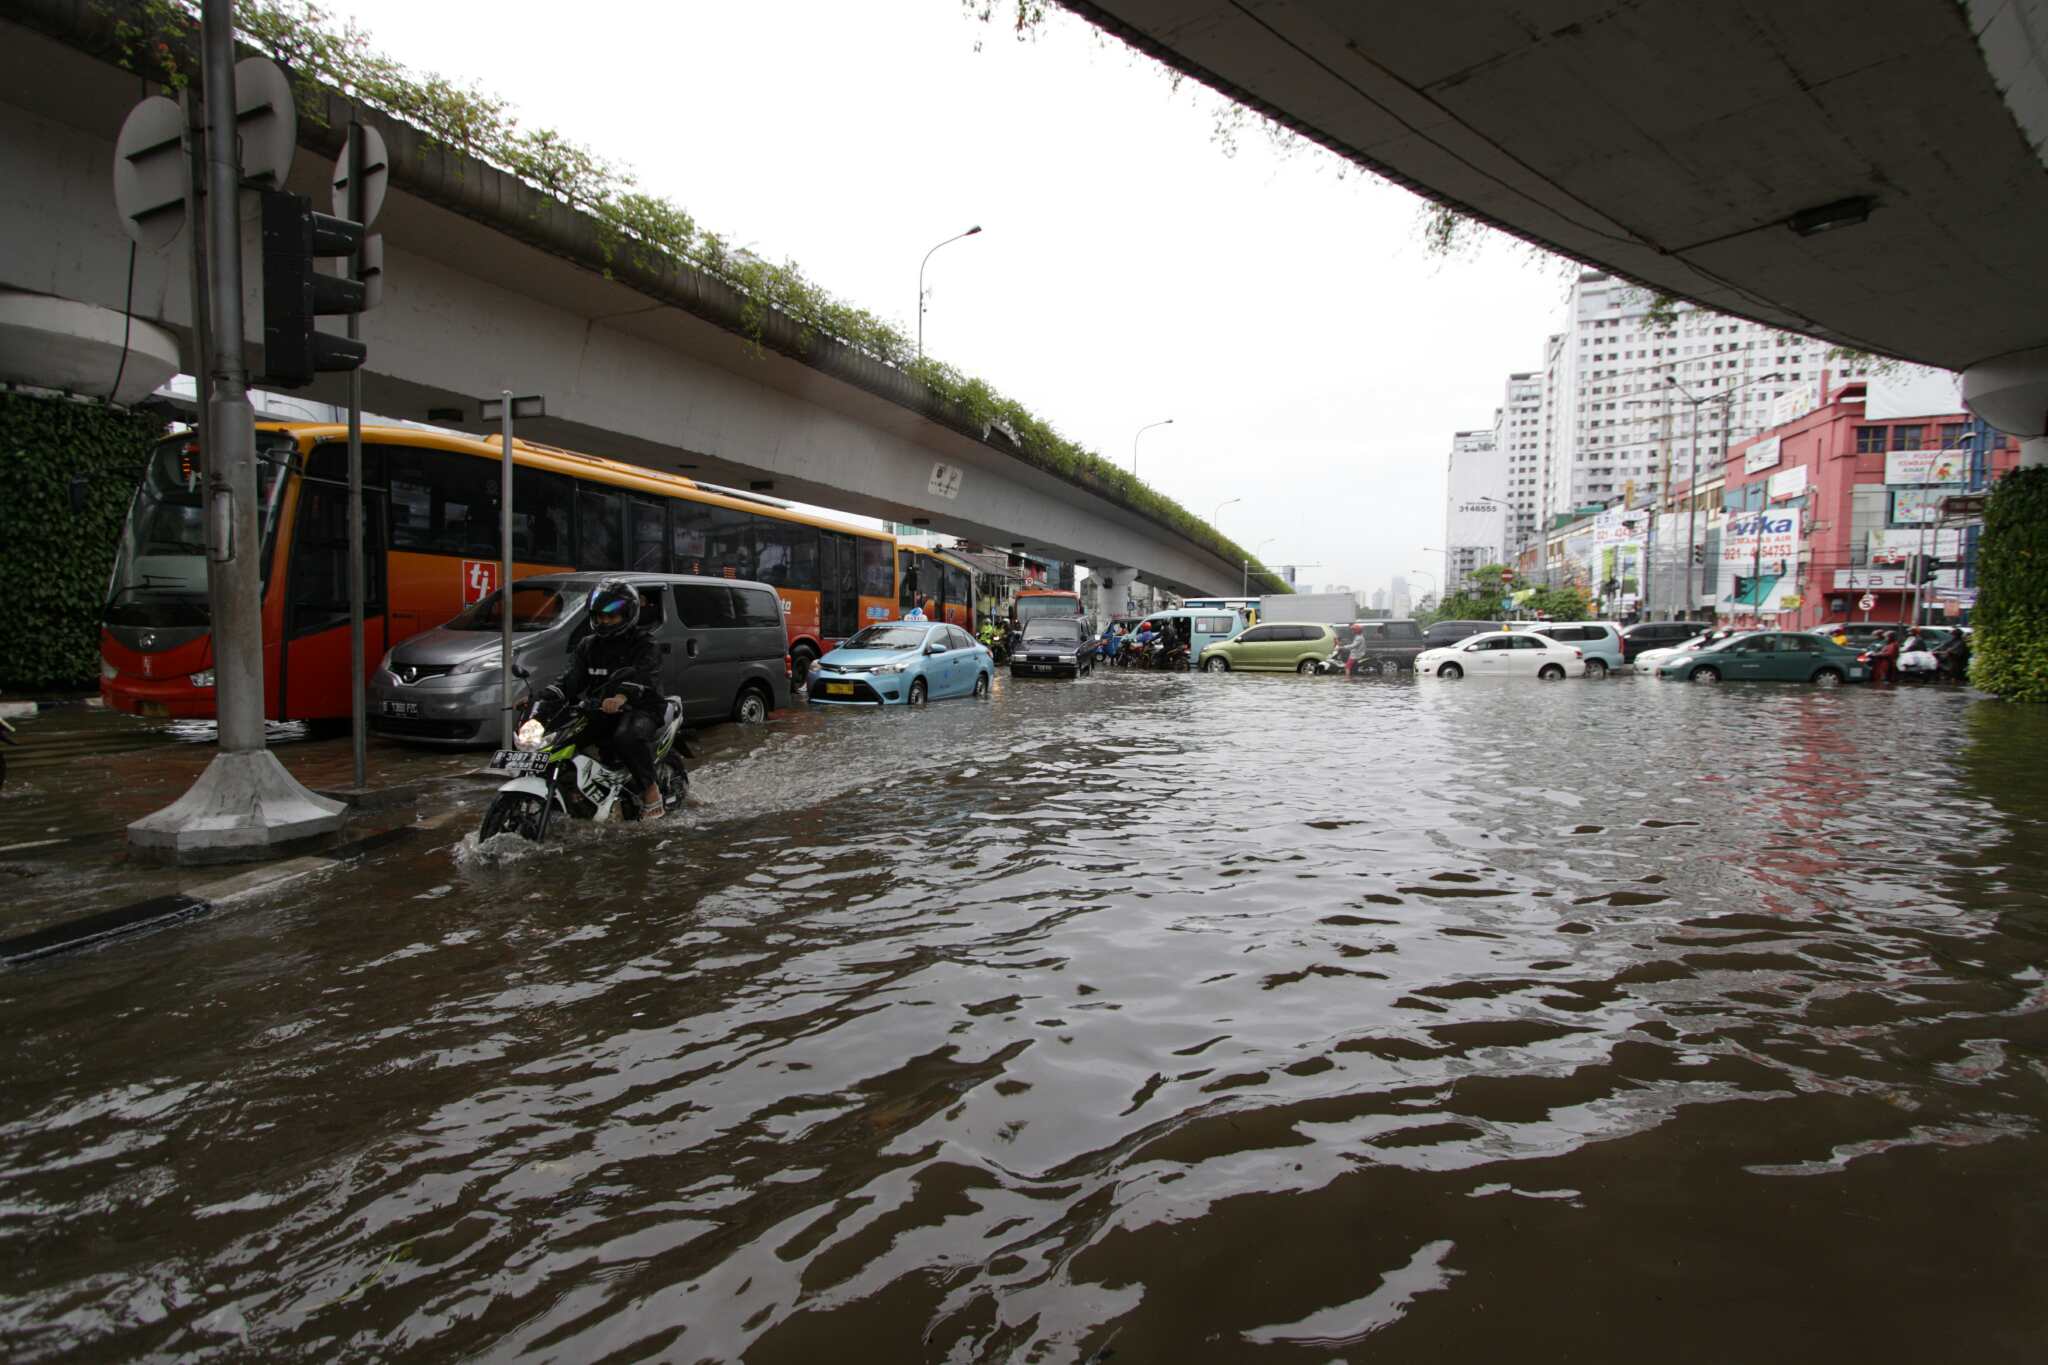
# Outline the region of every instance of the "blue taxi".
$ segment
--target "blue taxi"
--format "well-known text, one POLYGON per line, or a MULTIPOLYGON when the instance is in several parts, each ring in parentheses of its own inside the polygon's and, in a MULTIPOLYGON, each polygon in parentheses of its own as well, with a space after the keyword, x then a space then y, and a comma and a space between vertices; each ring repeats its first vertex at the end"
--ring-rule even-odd
POLYGON ((995 671, 992 652, 959 627, 948 624, 910 620, 869 625, 817 660, 808 675, 807 696, 812 703, 830 705, 920 705, 928 701, 958 696, 987 697, 995 671))

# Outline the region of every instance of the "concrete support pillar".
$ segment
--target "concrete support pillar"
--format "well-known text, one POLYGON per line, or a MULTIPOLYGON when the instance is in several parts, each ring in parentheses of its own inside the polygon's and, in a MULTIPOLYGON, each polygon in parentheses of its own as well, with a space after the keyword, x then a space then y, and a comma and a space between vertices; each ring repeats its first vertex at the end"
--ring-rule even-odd
POLYGON ((1094 624, 1098 630, 1111 618, 1126 614, 1129 607, 1127 597, 1138 576, 1138 570, 1131 568, 1112 569, 1093 567, 1090 574, 1098 583, 1097 608, 1101 618, 1094 624))
POLYGON ((1963 399, 1967 408, 1994 428, 2020 438, 2021 467, 2048 465, 2048 345, 1997 357, 1971 367, 1963 373, 1963 399))

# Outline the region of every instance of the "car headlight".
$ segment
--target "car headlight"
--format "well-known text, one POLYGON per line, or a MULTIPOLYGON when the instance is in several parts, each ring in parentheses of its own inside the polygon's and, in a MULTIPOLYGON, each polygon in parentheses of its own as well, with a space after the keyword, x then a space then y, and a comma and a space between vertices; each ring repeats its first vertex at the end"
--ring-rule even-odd
POLYGON ((190 674, 188 680, 192 686, 199 688, 211 688, 215 686, 215 671, 210 669, 190 674))
POLYGON ((451 670, 451 674, 460 675, 500 671, 503 655, 488 655, 458 665, 451 670))
POLYGON ((388 672, 392 671, 395 652, 395 647, 387 650, 379 665, 380 670, 388 672))
POLYGON ((870 671, 876 674, 900 674, 907 670, 911 665, 904 662, 879 664, 870 671))

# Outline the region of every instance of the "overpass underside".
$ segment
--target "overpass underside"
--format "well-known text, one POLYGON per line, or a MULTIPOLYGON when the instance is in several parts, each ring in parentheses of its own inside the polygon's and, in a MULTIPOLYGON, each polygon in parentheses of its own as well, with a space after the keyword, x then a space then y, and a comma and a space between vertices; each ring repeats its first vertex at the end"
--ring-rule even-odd
MULTIPOLYGON (((900 370, 802 330, 777 313, 749 321, 746 298, 719 280, 605 239, 592 219, 400 122, 374 117, 389 146, 393 185, 374 228, 385 237, 385 303, 364 317, 366 408, 380 414, 476 430, 479 397, 541 393, 548 416, 519 426, 522 437, 786 498, 909 523, 1095 567, 1136 569, 1148 580, 1186 593, 1233 590, 1242 568, 1225 541, 1197 541, 1122 501, 1117 491, 1063 473, 997 431, 984 430, 900 370), (958 471, 957 478, 934 478, 936 464, 958 471)), ((79 301, 163 327, 192 356, 186 232, 169 247, 133 253, 115 212, 111 193, 113 140, 139 93, 137 77, 80 48, 78 33, 36 31, 0 16, 0 173, 11 192, 0 212, 0 290, 79 301)), ((301 119, 300 150, 288 185, 324 208, 348 110, 331 98, 326 126, 301 119)), ((243 249, 249 360, 261 370, 258 224, 245 212, 243 249)), ((36 20, 38 29, 95 23, 87 8, 52 0, 8 0, 0 14, 36 20)), ((328 375, 305 396, 345 403, 345 379, 328 375)))
POLYGON ((1356 162, 1460 213, 1649 287, 1724 312, 1866 350, 1963 371, 1973 406, 2001 429, 2038 437, 2048 421, 2048 166, 2048 0, 1547 0, 1516 4, 1359 5, 1337 0, 1060 0, 1063 4, 1143 51, 1356 162))

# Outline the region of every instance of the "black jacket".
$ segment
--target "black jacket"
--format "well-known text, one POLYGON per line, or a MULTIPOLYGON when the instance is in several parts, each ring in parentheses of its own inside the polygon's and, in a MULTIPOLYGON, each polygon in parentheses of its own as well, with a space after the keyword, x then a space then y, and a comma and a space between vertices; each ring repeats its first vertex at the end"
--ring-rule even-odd
POLYGON ((541 702, 550 709, 563 703, 588 697, 626 696, 629 707, 659 714, 664 706, 659 648, 648 629, 636 629, 611 636, 588 634, 575 645, 567 670, 540 693, 541 702))

